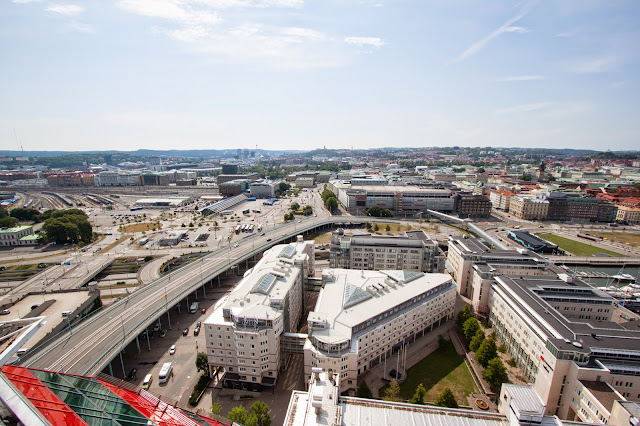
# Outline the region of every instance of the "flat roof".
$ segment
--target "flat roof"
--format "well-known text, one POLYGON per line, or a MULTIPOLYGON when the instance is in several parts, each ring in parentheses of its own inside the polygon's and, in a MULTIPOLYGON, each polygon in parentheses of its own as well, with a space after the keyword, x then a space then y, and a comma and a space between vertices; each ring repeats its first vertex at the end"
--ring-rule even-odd
POLYGON ((308 320, 325 322, 329 327, 322 330, 314 330, 312 334, 326 342, 339 341, 352 338, 352 329, 359 324, 432 289, 444 284, 451 283, 451 288, 455 288, 449 274, 426 274, 414 271, 390 270, 375 271, 370 270, 328 269, 323 271, 324 286, 319 295, 314 310, 309 313, 308 320))
POLYGON ((10 228, 0 228, 0 233, 13 233, 28 229, 33 227, 30 225, 21 225, 23 226, 18 226, 10 228))
POLYGON ((611 413, 614 401, 617 400, 622 399, 621 397, 608 383, 600 381, 580 380, 578 381, 591 392, 598 401, 611 413))

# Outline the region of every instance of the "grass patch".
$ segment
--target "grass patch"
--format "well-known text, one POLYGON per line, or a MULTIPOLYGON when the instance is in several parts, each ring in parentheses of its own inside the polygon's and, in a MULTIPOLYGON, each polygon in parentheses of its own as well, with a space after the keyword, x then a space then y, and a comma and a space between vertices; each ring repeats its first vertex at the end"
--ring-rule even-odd
POLYGON ((640 247, 640 234, 615 233, 608 233, 590 232, 590 234, 595 236, 604 238, 611 241, 624 244, 633 245, 640 247))
POLYGON ((329 244, 331 240, 331 233, 324 233, 320 234, 316 234, 312 236, 313 237, 308 239, 312 239, 314 240, 314 244, 329 244))
POLYGON ((130 233, 146 231, 149 231, 153 229, 158 229, 162 228, 162 223, 157 224, 155 223, 146 222, 144 223, 137 223, 126 225, 121 225, 119 229, 121 232, 130 233))
POLYGON ((556 235, 554 234, 545 233, 541 234, 538 234, 540 237, 558 245, 562 249, 576 256, 591 256, 601 253, 616 257, 623 256, 622 254, 577 241, 556 235))
MULTIPOLYGON (((423 384, 427 392, 425 401, 435 401, 444 388, 449 387, 452 391, 459 404, 466 404, 466 396, 476 390, 473 379, 462 357, 457 354, 452 342, 446 341, 443 346, 426 357, 408 370, 406 380, 400 384, 400 394, 402 399, 408 399, 412 397, 419 383, 423 384)), ((381 398, 384 394, 385 386, 379 390, 381 398)), ((388 362, 390 362, 396 358, 391 357, 388 362)))
POLYGON ((125 236, 123 236, 121 237, 109 245, 101 249, 99 253, 105 253, 109 251, 111 249, 124 241, 128 240, 131 237, 125 236))

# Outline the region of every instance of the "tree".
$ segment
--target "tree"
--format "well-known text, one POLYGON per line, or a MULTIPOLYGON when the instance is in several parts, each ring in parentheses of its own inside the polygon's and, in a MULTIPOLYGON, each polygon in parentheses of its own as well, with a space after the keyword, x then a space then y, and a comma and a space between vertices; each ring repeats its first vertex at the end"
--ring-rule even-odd
POLYGON ((196 369, 198 372, 202 371, 208 378, 209 374, 209 367, 207 355, 205 352, 199 352, 197 355, 195 363, 196 367, 196 369))
POLYGON ((453 393, 450 388, 446 387, 438 397, 436 400, 435 405, 438 406, 452 408, 458 408, 458 404, 453 393))
POLYGON ((476 332, 476 333, 472 339, 469 344, 469 349, 474 352, 476 352, 486 337, 484 332, 480 329, 476 332))
POLYGON ((369 399, 373 398, 373 397, 372 393, 365 380, 362 380, 361 384, 358 387, 356 394, 357 397, 364 398, 369 398, 369 399))
POLYGON ((497 346, 494 339, 490 338, 484 340, 476 352, 476 359, 479 364, 486 368, 490 360, 498 356, 497 346))
MULTIPOLYGON (((7 216, 0 219, 0 228, 12 228, 18 225, 19 221, 19 220, 13 217, 9 217, 7 216)), ((0 208, 1 211, 3 209, 1 208, 0 208)))
POLYGON ((38 221, 40 216, 40 212, 36 209, 30 208, 16 208, 11 210, 10 216, 15 218, 21 221, 38 221))
POLYGON ((268 414, 270 410, 269 406, 265 403, 261 401, 255 401, 251 406, 248 413, 247 418, 246 425, 248 426, 252 425, 259 426, 270 426, 271 422, 271 419, 268 414))
POLYGON ((287 182, 280 182, 278 188, 279 189, 281 193, 283 193, 287 191, 291 188, 291 185, 286 183, 287 182))
POLYGON ((394 379, 393 378, 386 390, 383 399, 389 401, 393 401, 397 402, 401 401, 399 394, 400 394, 400 388, 398 382, 394 379))
POLYGON ((379 230, 379 225, 376 223, 373 228, 375 232, 378 232, 379 230))
POLYGON ((300 206, 299 203, 295 202, 293 203, 291 203, 290 208, 295 211, 299 210, 300 206))
POLYGON ((220 403, 216 402, 212 404, 211 408, 211 412, 215 415, 219 415, 222 411, 222 407, 220 403))
POLYGON ((500 358, 496 357, 489 361, 483 375, 487 381, 493 388, 497 388, 503 383, 508 382, 508 375, 505 367, 500 358))
POLYGON ((337 210, 338 208, 338 203, 336 198, 334 197, 330 197, 325 200, 325 207, 331 212, 333 212, 337 210))
POLYGON ((480 326, 478 320, 474 318, 470 318, 465 321, 462 331, 466 339, 466 340, 470 342, 473 338, 478 330, 480 329, 480 326))
POLYGON ((238 406, 233 408, 233 409, 229 411, 226 417, 230 420, 237 423, 244 424, 246 423, 247 417, 247 412, 243 406, 238 406))
POLYGON ((482 167, 481 167, 477 169, 477 173, 484 173, 487 171, 482 167))
POLYGON ((462 309, 458 314, 456 320, 456 324, 461 331, 463 327, 463 326, 467 319, 468 319, 474 316, 473 315, 468 305, 465 305, 462 309))
POLYGON ((365 228, 369 230, 372 228, 372 223, 367 221, 366 223, 365 221, 365 228))
POLYGON ((386 224, 385 229, 386 232, 389 232, 391 229, 390 225, 388 224, 386 224))
POLYGON ((313 214, 313 208, 311 205, 307 205, 303 207, 303 213, 305 216, 309 216, 309 215, 313 214))
POLYGON ((374 206, 367 209, 366 213, 368 216, 377 217, 393 217, 393 212, 387 209, 378 206, 374 206))
POLYGON ((414 394, 410 400, 409 399, 409 403, 423 405, 425 404, 424 399, 426 395, 426 390, 421 382, 417 387, 414 394))

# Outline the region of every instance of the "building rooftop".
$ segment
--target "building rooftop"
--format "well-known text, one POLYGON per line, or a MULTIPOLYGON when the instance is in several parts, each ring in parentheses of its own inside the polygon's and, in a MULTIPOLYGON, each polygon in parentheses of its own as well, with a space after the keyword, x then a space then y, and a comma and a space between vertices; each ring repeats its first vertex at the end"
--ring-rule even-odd
POLYGON ((621 395, 612 388, 608 383, 600 381, 579 380, 582 385, 590 391, 594 396, 610 413, 612 409, 614 401, 617 400, 623 399, 621 395))
POLYGON ((308 321, 325 323, 327 328, 313 331, 313 335, 326 343, 339 342, 352 338, 352 329, 366 319, 374 317, 419 295, 439 287, 443 290, 449 289, 453 286, 450 275, 444 274, 425 274, 421 272, 393 270, 373 271, 362 271, 343 269, 333 269, 323 271, 323 280, 325 284, 318 297, 315 308, 308 316, 308 321))
POLYGON ((505 383, 503 384, 504 392, 508 392, 512 399, 512 403, 517 409, 519 413, 523 413, 523 412, 536 414, 540 415, 544 415, 545 406, 535 390, 529 385, 517 385, 505 383))
POLYGON ((33 227, 30 225, 21 225, 23 226, 18 226, 10 228, 0 228, 0 234, 5 233, 13 233, 22 231, 33 227))
POLYGON ((305 261, 308 257, 307 251, 312 242, 301 241, 286 245, 276 245, 264 253, 262 259, 250 270, 246 273, 243 279, 234 289, 231 293, 221 300, 221 302, 204 323, 218 323, 225 322, 223 311, 228 310, 236 322, 241 318, 252 320, 257 318, 262 319, 273 319, 280 315, 282 311, 281 302, 302 272, 300 267, 295 266, 295 261, 305 261))

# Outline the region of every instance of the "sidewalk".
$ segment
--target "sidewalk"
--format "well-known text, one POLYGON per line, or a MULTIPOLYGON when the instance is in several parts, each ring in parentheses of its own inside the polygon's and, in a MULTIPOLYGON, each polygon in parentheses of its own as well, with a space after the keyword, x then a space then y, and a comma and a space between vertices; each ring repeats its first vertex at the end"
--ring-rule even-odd
MULTIPOLYGON (((406 365, 406 369, 409 369, 438 348, 438 335, 448 336, 450 331, 455 324, 455 320, 449 320, 424 336, 407 346, 406 365)), ((385 372, 385 362, 383 361, 366 372, 362 377, 370 388, 374 398, 380 398, 379 389, 388 384, 391 379, 388 372, 396 368, 398 358, 399 354, 397 353, 387 359, 387 367, 385 372)), ((400 370, 404 375, 407 372, 400 366, 400 370)))

